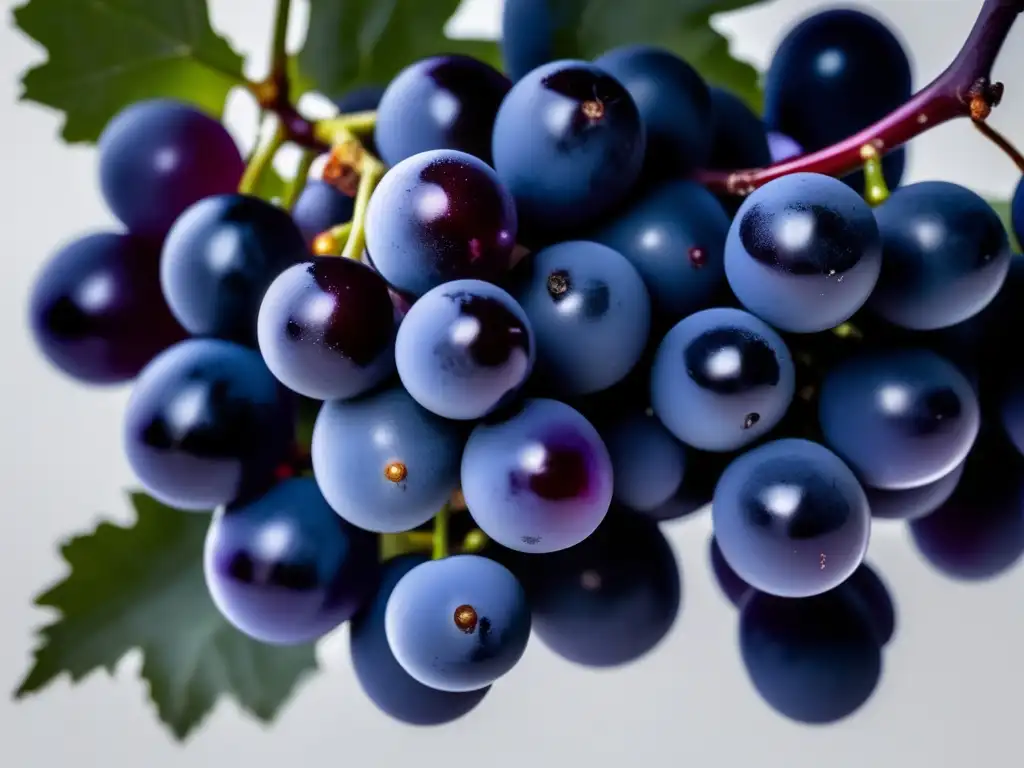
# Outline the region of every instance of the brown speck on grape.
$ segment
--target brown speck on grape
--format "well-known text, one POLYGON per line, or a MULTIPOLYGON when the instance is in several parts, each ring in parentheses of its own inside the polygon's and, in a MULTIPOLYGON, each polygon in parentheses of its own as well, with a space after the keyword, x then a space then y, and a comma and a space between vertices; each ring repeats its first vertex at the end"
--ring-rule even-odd
POLYGON ((744 420, 743 429, 749 429, 758 423, 760 419, 760 415, 755 412, 747 414, 744 420))
POLYGON ((407 475, 407 468, 402 462, 394 461, 386 465, 384 472, 386 478, 393 483, 399 483, 406 479, 407 475))
POLYGON ((688 252, 688 257, 692 267, 696 269, 700 269, 706 265, 707 257, 706 251, 700 247, 691 247, 688 252))
POLYGON ((583 102, 580 107, 583 115, 592 120, 598 120, 604 117, 605 111, 604 103, 597 99, 592 99, 583 102))
POLYGON ((560 296, 566 293, 570 287, 570 282, 568 274, 564 271, 560 270, 549 274, 547 281, 547 290, 552 297, 560 296))
POLYGON ((468 605, 461 605, 455 609, 454 616, 455 625, 463 632, 467 634, 472 634, 475 630, 478 624, 478 614, 472 606, 468 605))

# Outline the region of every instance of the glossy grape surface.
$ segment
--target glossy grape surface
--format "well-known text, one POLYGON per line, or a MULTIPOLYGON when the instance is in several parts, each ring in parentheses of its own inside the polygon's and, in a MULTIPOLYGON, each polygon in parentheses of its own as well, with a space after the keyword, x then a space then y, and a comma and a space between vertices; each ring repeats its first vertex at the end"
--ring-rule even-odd
POLYGON ((473 555, 457 555, 420 564, 405 574, 393 589, 385 610, 385 629, 388 643, 397 661, 409 675, 424 685, 443 691, 462 692, 485 688, 510 671, 523 655, 531 633, 531 613, 524 589, 510 571, 493 560, 473 555))
POLYGON ((844 582, 860 564, 867 550, 870 530, 870 513, 864 491, 852 471, 838 456, 817 443, 799 439, 780 439, 751 450, 734 460, 719 480, 712 503, 712 517, 715 537, 728 564, 740 578, 758 590, 782 597, 807 597, 825 592, 844 582))
POLYGON ((305 242, 287 212, 258 198, 243 195, 231 194, 207 198, 192 206, 175 222, 164 244, 161 260, 161 286, 170 308, 182 325, 193 335, 217 337, 248 344, 255 340, 258 311, 265 292, 273 280, 288 267, 309 257, 305 242))
POLYGON ((708 167, 721 170, 735 170, 765 167, 772 164, 773 160, 765 125, 759 116, 753 112, 747 104, 730 92, 713 86, 710 90, 712 122, 712 141, 708 167))
POLYGON ((656 417, 641 413, 620 419, 600 432, 611 457, 614 479, 613 495, 616 501, 633 511, 646 512, 656 510, 669 501, 681 488, 687 470, 686 450, 656 417))
POLYGON ((494 168, 513 196, 524 228, 536 231, 563 231, 592 223, 625 198, 641 172, 646 144, 644 124, 633 98, 621 83, 595 65, 582 61, 556 61, 534 70, 514 85, 500 107, 494 127, 493 144, 494 168))
POLYGON ((549 553, 570 547, 582 541, 598 527, 610 507, 613 491, 612 465, 607 449, 596 430, 578 411, 558 401, 534 398, 525 402, 519 410, 505 420, 478 424, 471 433, 462 458, 461 485, 466 504, 481 530, 500 545, 519 552, 549 553))
POLYGON ((819 399, 819 421, 826 443, 849 463, 866 485, 885 490, 902 490, 932 483, 949 474, 966 458, 978 433, 980 416, 977 397, 970 383, 952 363, 928 350, 902 349, 856 357, 832 369, 822 382, 819 399))
POLYGON ((691 181, 677 180, 655 186, 589 234, 588 239, 605 244, 625 256, 641 275, 650 295, 654 311, 672 323, 694 312, 711 306, 725 282, 724 249, 731 221, 719 201, 702 186, 691 181))
POLYGON ((960 464, 946 475, 930 483, 918 487, 901 490, 881 490, 864 485, 873 518, 895 520, 914 520, 927 516, 947 501, 955 490, 962 476, 964 465, 960 464))
POLYGON ((354 198, 350 197, 326 181, 310 179, 300 194, 291 211, 292 219, 310 248, 318 235, 336 226, 351 220, 354 212, 354 198))
POLYGON ((190 206, 204 198, 236 191, 244 171, 244 162, 234 140, 219 121, 191 106, 168 100, 157 99, 136 102, 121 110, 105 127, 98 142, 100 187, 106 204, 134 235, 157 239, 162 238, 177 218, 190 206))
POLYGON ((257 352, 224 340, 190 339, 174 345, 153 359, 139 375, 127 406, 124 429, 125 448, 129 464, 146 491, 169 506, 191 510, 208 510, 241 499, 266 487, 279 463, 288 456, 293 433, 293 401, 285 389, 276 381, 257 352))
POLYGON ((539 558, 529 558, 530 574, 526 582, 533 618, 534 632, 545 645, 564 659, 589 667, 615 667, 635 661, 654 649, 673 627, 682 605, 681 575, 672 548, 654 521, 615 508, 595 533, 577 546, 539 558))
POLYGON ((533 367, 535 356, 534 334, 529 319, 517 302, 504 290, 494 285, 475 280, 460 280, 443 284, 425 294, 410 308, 399 329, 395 349, 398 373, 406 390, 422 407, 447 419, 469 420, 481 418, 510 401, 525 383, 533 367))
POLYGON ((220 510, 214 517, 205 542, 204 565, 207 586, 216 605, 227 620, 244 633, 262 642, 281 645, 299 644, 314 641, 353 616, 375 591, 379 576, 376 537, 343 521, 326 503, 312 478, 297 478, 284 481, 259 498, 239 506, 220 510))
POLYGON ((511 290, 528 317, 536 340, 538 373, 550 390, 563 395, 582 395, 604 390, 622 380, 635 367, 646 347, 651 323, 650 298, 641 276, 625 257, 605 245, 587 241, 567 241, 541 250, 531 255, 519 272, 519 280, 511 290))
MULTIPOLYGON (((848 9, 829 9, 813 15, 791 29, 776 50, 764 79, 764 116, 769 128, 787 134, 809 152, 824 148, 858 132, 904 104, 912 94, 911 68, 908 56, 900 40, 882 22, 860 11, 848 9)), ((899 148, 883 157, 883 171, 889 189, 897 187, 902 177, 905 163, 905 149, 899 148)), ((864 191, 864 175, 859 170, 844 179, 858 194, 864 191)))
POLYGON ((998 216, 983 198, 965 187, 942 181, 928 181, 897 189, 875 212, 883 244, 883 257, 880 277, 868 303, 869 308, 889 322, 913 330, 930 330, 952 326, 971 318, 988 305, 999 291, 1008 272, 1011 254, 1005 229, 998 216))
POLYGON ((335 257, 323 257, 289 267, 274 280, 264 296, 258 315, 257 334, 260 351, 271 372, 291 390, 314 399, 346 399, 364 393, 393 373, 395 328, 394 309, 387 285, 377 272, 354 260, 335 257))
POLYGON ((423 151, 448 149, 468 153, 487 163, 491 163, 491 135, 498 108, 511 86, 509 79, 484 62, 464 55, 443 55, 422 59, 406 67, 391 80, 378 105, 374 141, 381 159, 388 165, 394 165, 423 151))
POLYGON ((79 238, 65 245, 50 258, 36 277, 29 300, 30 325, 37 347, 50 362, 67 375, 81 382, 92 384, 113 384, 131 380, 157 354, 187 335, 169 311, 160 289, 159 276, 159 250, 143 241, 124 234, 96 233, 79 238))
POLYGON ((386 606, 396 585, 410 570, 426 562, 427 558, 417 555, 404 555, 388 561, 384 567, 378 590, 371 603, 350 620, 350 657, 359 684, 370 699, 383 713, 405 724, 427 726, 446 724, 464 716, 478 705, 490 689, 486 687, 464 692, 440 691, 422 684, 408 674, 397 661, 388 643, 385 627, 386 606))
POLYGON ((511 196, 492 170, 482 161, 470 155, 450 150, 438 150, 418 154, 406 159, 387 172, 372 196, 366 219, 366 245, 374 266, 391 286, 399 291, 418 296, 443 283, 459 279, 497 280, 509 269, 517 230, 516 208, 511 196))
POLYGON ((324 404, 316 418, 311 445, 313 471, 324 497, 336 512, 351 523, 367 530, 383 533, 396 533, 413 529, 434 517, 458 486, 461 453, 464 440, 456 424, 441 419, 422 408, 399 386, 347 401, 330 401, 324 404))
POLYGON ((713 451, 730 451, 743 447, 770 431, 784 416, 793 398, 795 387, 795 371, 792 358, 782 338, 764 322, 742 310, 717 308, 698 312, 679 322, 663 339, 658 349, 651 372, 651 402, 655 414, 676 438, 698 449, 713 451))
POLYGON ((725 248, 725 271, 731 289, 746 308, 780 330, 798 333, 813 333, 836 327, 850 318, 866 302, 877 281, 881 265, 881 239, 871 208, 850 188, 831 177, 810 173, 794 173, 769 182, 746 198, 732 222, 725 248))

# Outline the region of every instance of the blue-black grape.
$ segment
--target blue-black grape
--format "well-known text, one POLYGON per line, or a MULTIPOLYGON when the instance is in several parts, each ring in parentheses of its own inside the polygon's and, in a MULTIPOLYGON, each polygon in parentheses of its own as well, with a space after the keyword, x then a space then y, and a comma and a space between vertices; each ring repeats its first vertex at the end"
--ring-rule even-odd
POLYGON ((658 506, 645 510, 633 510, 640 512, 646 517, 659 521, 665 521, 681 519, 709 509, 712 500, 714 489, 720 476, 735 457, 735 453, 702 451, 686 446, 686 460, 685 471, 682 482, 672 496, 658 506))
POLYGON ((950 498, 929 515, 910 523, 910 532, 915 546, 925 560, 939 572, 953 579, 965 581, 982 581, 1004 574, 1019 563, 1024 555, 1024 463, 1004 435, 993 428, 986 428, 966 461, 962 478, 950 498))
POLYGON ((395 165, 412 156, 425 151, 447 149, 469 153, 487 164, 491 163, 491 138, 494 122, 501 102, 512 86, 508 78, 484 62, 468 56, 458 55, 442 55, 423 59, 408 66, 393 78, 378 104, 374 141, 382 160, 389 165, 395 165))
POLYGON ((930 330, 952 326, 975 315, 989 304, 999 291, 1008 271, 1011 255, 1006 231, 998 216, 985 200, 967 188, 945 181, 927 181, 897 189, 875 212, 883 246, 882 270, 867 307, 889 322, 913 330, 930 330))
POLYGON ((768 142, 771 155, 771 163, 778 163, 798 156, 804 153, 803 148, 794 140, 790 137, 782 133, 775 131, 769 131, 767 135, 768 142))
POLYGON ((172 507, 190 510, 207 510, 247 498, 265 489, 278 465, 288 457, 293 434, 294 404, 288 392, 276 381, 257 352, 224 340, 189 338, 158 354, 141 372, 135 384, 126 411, 124 438, 128 461, 141 485, 154 497, 172 507))
MULTIPOLYGON (((764 115, 769 128, 790 136, 808 152, 822 149, 858 132, 904 104, 912 94, 911 68, 907 54, 898 38, 880 21, 859 11, 844 9, 830 9, 807 18, 791 30, 776 50, 764 81, 764 115)), ((889 188, 897 187, 904 172, 905 150, 901 147, 883 157, 883 172, 889 188)), ((864 191, 864 174, 858 170, 843 179, 859 193, 864 191)))
POLYGON ((494 282, 509 270, 517 231, 517 215, 514 201, 491 168, 476 157, 452 150, 437 150, 413 155, 392 168, 384 176, 371 199, 366 219, 366 245, 372 264, 395 290, 419 297, 440 284, 458 279, 477 279, 494 282))
POLYGON ((841 587, 827 593, 799 600, 752 592, 742 605, 739 624, 740 649, 746 671, 759 694, 779 714, 800 723, 823 724, 836 722, 859 710, 875 690, 882 674, 882 647, 869 615, 849 590, 841 587))
POLYGON ((715 490, 712 506, 713 531, 725 559, 741 579, 760 591, 783 597, 804 597, 824 593, 845 581, 861 563, 868 548, 871 521, 866 496, 854 473, 838 456, 819 444, 800 439, 781 439, 763 445, 740 456, 725 470, 715 490))
POLYGON ((1018 243, 1024 243, 1024 177, 1018 183, 1013 197, 1011 203, 1011 224, 1013 231, 1018 243))
POLYGON ((773 161, 765 124, 743 101, 730 92, 713 86, 710 90, 712 125, 712 141, 708 167, 721 170, 736 170, 769 166, 773 161))
POLYGON ((378 108, 386 88, 378 85, 365 85, 350 90, 334 100, 335 105, 339 113, 344 114, 373 111, 378 108))
POLYGON ((29 301, 30 324, 36 345, 49 361, 67 375, 81 382, 93 384, 112 384, 131 380, 158 353, 187 336, 169 310, 160 289, 159 274, 159 250, 140 239, 123 234, 105 232, 83 236, 65 245, 50 258, 36 278, 29 301))
POLYGON ((614 499, 631 510, 644 513, 660 509, 678 493, 682 486, 687 470, 686 450, 662 424, 658 419, 643 412, 619 419, 600 431, 611 458, 614 478, 614 499))
POLYGON ((396 660, 408 674, 422 684, 442 691, 461 692, 485 688, 510 671, 523 655, 531 633, 531 612, 523 587, 509 570, 493 560, 475 555, 458 555, 422 563, 409 570, 396 584, 387 603, 385 614, 385 629, 388 643, 396 660))
POLYGON ((732 451, 749 444, 775 427, 785 414, 793 399, 795 388, 795 367, 790 353, 781 337, 764 322, 744 311, 727 307, 699 311, 676 324, 663 339, 658 349, 651 372, 651 402, 655 414, 675 437, 694 448, 711 451, 732 451))
POLYGON ((207 534, 204 557, 205 579, 212 599, 224 617, 245 634, 268 644, 289 645, 314 641, 352 617, 374 593, 379 577, 377 537, 345 522, 326 503, 312 478, 294 478, 282 482, 260 497, 234 507, 221 508, 215 515, 207 534))
POLYGON ((291 213, 294 222, 305 241, 310 248, 318 235, 336 226, 351 220, 354 212, 354 199, 326 181, 313 179, 309 180, 293 206, 291 213))
POLYGON ((264 295, 258 315, 257 334, 260 351, 271 372, 288 388, 307 397, 321 400, 350 398, 368 391, 394 372, 395 310, 386 284, 379 274, 365 265, 351 259, 323 257, 289 267, 276 278, 264 295))
POLYGON ((513 81, 518 81, 531 71, 554 60, 554 40, 571 22, 571 6, 554 0, 505 0, 502 7, 501 28, 501 48, 505 69, 513 81))
POLYGON ((499 544, 512 550, 531 553, 550 553, 578 544, 595 530, 607 514, 613 495, 613 471, 608 451, 595 428, 577 411, 561 402, 544 399, 531 399, 522 404, 519 410, 502 421, 480 423, 471 433, 462 457, 461 486, 467 507, 482 531, 499 544))
POLYGON ((947 501, 956 488, 962 476, 964 466, 962 463, 941 478, 922 486, 901 490, 882 490, 864 486, 872 516, 877 519, 902 520, 906 521, 919 519, 931 513, 947 501))
POLYGON ((418 405, 404 389, 394 387, 351 400, 325 402, 316 419, 311 446, 313 472, 326 500, 339 515, 361 528, 381 533, 397 533, 413 529, 433 518, 458 486, 460 461, 464 438, 455 424, 435 416, 418 405))
POLYGON ((189 208, 174 224, 164 244, 161 260, 161 284, 169 306, 182 325, 193 335, 212 336, 248 344, 255 341, 258 311, 265 292, 273 280, 286 268, 309 257, 302 235, 286 211, 258 198, 244 195, 230 194, 206 198, 189 208))
POLYGON ((882 261, 881 237, 871 209, 853 190, 831 177, 809 173, 796 173, 775 179, 754 192, 743 202, 732 223, 725 248, 725 271, 730 286, 744 307, 781 330, 797 333, 813 333, 833 328, 845 322, 866 302, 877 281, 882 261))
POLYGON ((459 692, 442 691, 423 685, 405 671, 396 659, 388 643, 385 627, 386 606, 396 585, 410 570, 426 562, 427 558, 417 555, 404 555, 386 562, 377 593, 371 603, 354 616, 350 622, 350 657, 356 677, 365 693, 383 713, 405 724, 425 726, 447 724, 465 715, 476 707, 490 690, 489 686, 471 691, 459 692))
POLYGON ((539 558, 529 558, 526 585, 533 616, 533 631, 548 648, 569 661, 589 667, 610 667, 623 665, 636 660, 652 650, 668 633, 676 621, 682 602, 681 574, 672 548, 654 521, 614 508, 594 534, 572 548, 539 558))
POLYGON ((627 196, 641 172, 646 144, 644 124, 632 96, 616 79, 587 61, 556 61, 534 70, 514 85, 500 107, 494 127, 493 140, 494 168, 513 196, 524 228, 536 232, 560 232, 583 226, 596 221, 627 196))
POLYGON ((635 102, 646 130, 646 166, 658 176, 677 176, 706 165, 711 157, 713 142, 713 121, 707 118, 713 114, 712 96, 706 82, 691 65, 670 51, 648 45, 627 45, 609 51, 595 60, 595 65, 622 83, 635 102))
POLYGON ((825 442, 849 463, 866 485, 885 490, 904 490, 932 483, 949 474, 965 459, 978 434, 980 419, 977 396, 969 381, 954 365, 935 353, 922 349, 901 349, 859 355, 837 366, 826 374, 819 393, 818 418, 825 442))
POLYGON ((407 392, 424 408, 447 419, 468 420, 481 418, 509 402, 524 385, 532 370, 535 358, 534 334, 529 319, 517 302, 502 288, 477 280, 457 280, 435 287, 413 304, 400 325, 395 347, 398 374, 407 392))
POLYGON ((235 192, 244 173, 244 161, 232 137, 219 121, 191 106, 168 100, 147 100, 132 104, 114 116, 104 129, 98 142, 100 186, 104 199, 114 214, 134 235, 160 239, 188 207, 206 197, 235 192))
POLYGON ((538 373, 551 391, 567 396, 588 394, 604 390, 622 380, 639 361, 646 347, 651 324, 651 302, 641 276, 625 257, 607 246, 590 241, 567 241, 543 249, 529 256, 519 271, 519 280, 511 290, 528 317, 536 340, 538 373))
POLYGON ((694 312, 711 306, 725 282, 724 251, 730 224, 729 217, 717 199, 701 185, 691 181, 677 180, 655 186, 587 235, 588 239, 607 245, 622 254, 639 272, 649 292, 654 311, 670 322, 675 322, 694 312))

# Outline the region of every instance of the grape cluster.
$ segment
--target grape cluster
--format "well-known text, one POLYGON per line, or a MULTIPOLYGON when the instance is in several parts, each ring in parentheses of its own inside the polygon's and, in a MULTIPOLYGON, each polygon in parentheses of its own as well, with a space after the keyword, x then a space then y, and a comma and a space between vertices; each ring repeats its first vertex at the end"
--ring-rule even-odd
MULTIPOLYGON (((238 192, 245 164, 222 125, 189 107, 161 100, 133 105, 110 122, 100 143, 100 189, 124 231, 90 234, 59 251, 41 275, 31 301, 33 331, 43 353, 70 376, 92 383, 135 381, 124 424, 125 451, 138 480, 153 497, 180 510, 215 510, 206 544, 205 573, 211 596, 227 620, 252 637, 272 644, 307 643, 349 621, 352 659, 361 686, 381 709, 409 724, 445 723, 470 711, 521 658, 532 635, 569 661, 591 666, 622 665, 648 652, 669 632, 681 604, 678 564, 658 525, 712 504, 712 564, 727 595, 741 606, 741 653, 757 689, 780 711, 809 722, 836 718, 870 695, 894 621, 885 588, 864 562, 873 518, 907 520, 922 552, 949 572, 976 575, 1019 556, 1024 448, 1024 375, 1006 329, 1024 319, 1024 274, 996 212, 973 192, 945 181, 900 185, 902 149, 881 165, 892 194, 874 209, 863 199, 864 174, 838 179, 812 173, 783 175, 740 200, 720 198, 690 178, 694 169, 756 167, 822 147, 859 130, 910 97, 909 63, 896 38, 876 20, 847 10, 822 13, 796 27, 781 45, 767 76, 764 120, 673 53, 647 46, 616 48, 593 61, 551 60, 524 3, 508 2, 504 21, 509 77, 465 56, 436 56, 410 65, 385 88, 359 94, 352 109, 376 109, 376 133, 364 143, 387 167, 364 212, 330 179, 311 179, 291 209, 238 192), (364 214, 365 251, 359 260, 318 254, 316 236, 364 214), (829 703, 813 698, 807 676, 838 668, 829 703), (297 423, 312 403, 317 410, 309 445, 297 443, 297 423), (780 644, 803 659, 795 671, 779 658, 780 644)), ((1013 223, 1024 231, 1024 192, 1017 191, 1013 223)))

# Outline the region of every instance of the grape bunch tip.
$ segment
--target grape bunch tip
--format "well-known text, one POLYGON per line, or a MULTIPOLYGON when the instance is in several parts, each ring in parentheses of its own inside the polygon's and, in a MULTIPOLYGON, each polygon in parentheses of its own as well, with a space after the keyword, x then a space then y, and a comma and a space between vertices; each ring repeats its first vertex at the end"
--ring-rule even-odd
MULTIPOLYGON (((203 555, 205 580, 216 609, 239 631, 273 646, 314 642, 347 621, 355 675, 373 703, 400 722, 437 725, 466 715, 519 663, 532 636, 572 663, 596 667, 624 665, 651 651, 671 630, 681 603, 678 563, 659 525, 710 505, 714 532, 708 556, 723 591, 740 609, 741 655, 755 686, 778 711, 805 722, 839 719, 870 696, 894 622, 885 586, 865 562, 874 523, 904 520, 922 551, 949 571, 978 572, 989 539, 978 533, 969 565, 951 555, 948 532, 963 526, 964 495, 984 486, 993 524, 1006 525, 1008 500, 1024 488, 1024 371, 1004 339, 1024 318, 1024 270, 998 213, 975 192, 946 181, 903 184, 906 142, 943 121, 965 116, 1020 163, 1020 154, 985 122, 1003 94, 990 69, 1022 2, 986 0, 962 54, 934 82, 914 92, 908 56, 892 30, 863 12, 828 10, 805 19, 784 37, 766 74, 763 116, 670 51, 637 44, 614 49, 591 61, 555 58, 535 42, 527 4, 508 0, 503 14, 505 73, 466 55, 437 55, 412 63, 386 84, 350 95, 336 118, 310 122, 289 102, 289 83, 277 43, 270 77, 250 89, 280 130, 246 162, 222 124, 193 107, 164 99, 134 103, 111 120, 99 142, 99 190, 121 229, 89 234, 59 249, 40 273, 30 300, 32 334, 42 354, 65 374, 87 384, 133 383, 122 433, 129 463, 145 492, 169 507, 212 514, 203 555), (831 703, 804 677, 783 691, 771 646, 833 648, 840 633, 856 645, 854 668, 831 703), (307 159, 282 201, 260 198, 260 177, 286 142, 301 146, 307 159), (299 442, 300 405, 318 404, 310 440, 299 442), (986 486, 996 464, 1017 473, 986 486), (321 155, 325 171, 307 179, 308 164, 321 155)), ((1024 237, 1023 182, 1011 203, 1011 229, 1024 237)), ((824 651, 799 673, 806 677, 832 663, 824 651)))

